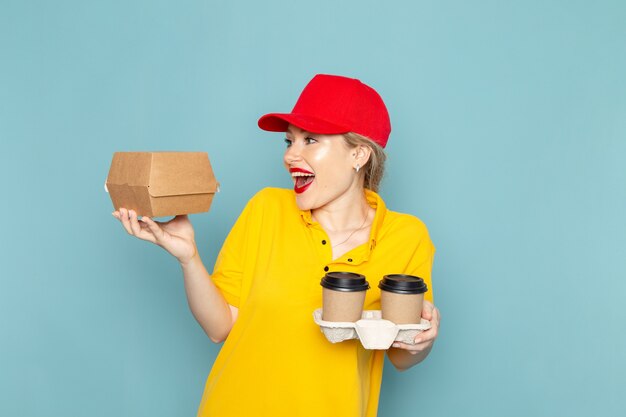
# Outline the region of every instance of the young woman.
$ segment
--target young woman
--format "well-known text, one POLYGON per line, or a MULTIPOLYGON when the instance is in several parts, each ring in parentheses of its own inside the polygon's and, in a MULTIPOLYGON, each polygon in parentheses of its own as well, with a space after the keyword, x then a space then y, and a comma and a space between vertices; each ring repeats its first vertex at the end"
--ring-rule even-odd
POLYGON ((365 309, 380 309, 380 293, 377 284, 384 274, 403 273, 423 277, 429 288, 422 316, 431 321, 432 328, 418 335, 414 345, 396 344, 386 352, 390 360, 398 370, 408 369, 428 356, 438 332, 439 313, 432 303, 431 269, 434 252, 426 227, 415 217, 390 211, 376 192, 382 176, 385 157, 383 150, 391 130, 387 109, 375 90, 355 79, 331 75, 317 75, 306 86, 291 113, 264 115, 258 124, 264 130, 286 132, 284 164, 294 181, 294 190, 271 188, 262 190, 250 200, 225 241, 211 276, 206 270, 197 251, 193 228, 186 216, 178 216, 164 224, 145 217, 138 219, 134 211, 121 208, 113 213, 129 234, 162 246, 181 263, 188 300, 192 313, 214 343, 224 343, 208 378, 198 416, 236 416, 376 416, 385 351, 364 350, 357 339, 331 345, 313 321, 312 312, 322 304, 320 278, 328 271, 356 272, 366 276, 371 285, 365 300, 365 309))

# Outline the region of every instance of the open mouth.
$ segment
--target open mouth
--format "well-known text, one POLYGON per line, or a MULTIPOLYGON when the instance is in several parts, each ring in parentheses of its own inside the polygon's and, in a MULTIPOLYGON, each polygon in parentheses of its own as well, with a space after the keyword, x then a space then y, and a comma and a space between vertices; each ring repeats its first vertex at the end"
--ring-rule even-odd
POLYGON ((300 194, 307 190, 314 180, 315 174, 309 171, 298 168, 291 168, 290 172, 294 181, 294 191, 298 194, 300 194))

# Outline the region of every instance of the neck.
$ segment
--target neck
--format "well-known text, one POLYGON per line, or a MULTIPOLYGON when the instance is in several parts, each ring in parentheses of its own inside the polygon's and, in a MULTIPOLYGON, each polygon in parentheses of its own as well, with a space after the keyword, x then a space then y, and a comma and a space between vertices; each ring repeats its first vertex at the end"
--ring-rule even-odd
POLYGON ((322 207, 312 210, 312 216, 326 231, 335 232, 358 228, 362 226, 369 213, 370 208, 366 199, 362 188, 355 188, 332 202, 322 207))

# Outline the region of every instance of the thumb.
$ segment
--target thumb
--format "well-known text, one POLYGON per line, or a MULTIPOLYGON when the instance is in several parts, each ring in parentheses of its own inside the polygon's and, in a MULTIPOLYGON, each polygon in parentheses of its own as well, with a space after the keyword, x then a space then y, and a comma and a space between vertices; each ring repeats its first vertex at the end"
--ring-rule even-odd
POLYGON ((432 319, 434 307, 433 304, 427 301, 424 301, 422 312, 422 317, 425 319, 430 321, 432 319))
POLYGON ((168 222, 176 223, 182 221, 188 221, 188 215, 184 214, 185 215, 177 215, 172 219, 168 222))
POLYGON ((148 228, 151 232, 157 241, 161 240, 164 236, 164 233, 157 223, 150 218, 146 216, 142 216, 141 221, 146 224, 147 224, 148 228))

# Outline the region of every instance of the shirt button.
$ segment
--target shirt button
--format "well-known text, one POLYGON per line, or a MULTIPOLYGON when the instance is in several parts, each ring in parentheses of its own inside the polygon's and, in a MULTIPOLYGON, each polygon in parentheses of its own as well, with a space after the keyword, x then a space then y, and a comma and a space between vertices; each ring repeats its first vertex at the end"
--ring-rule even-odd
POLYGON ((326 240, 323 240, 321 241, 322 245, 326 245, 327 241, 326 243, 326 240))
POLYGON ((325 272, 328 272, 329 268, 328 266, 325 266, 324 269, 325 272))
POLYGON ((348 258, 348 260, 347 258, 348 262, 352 262, 353 261, 352 258, 348 258))

